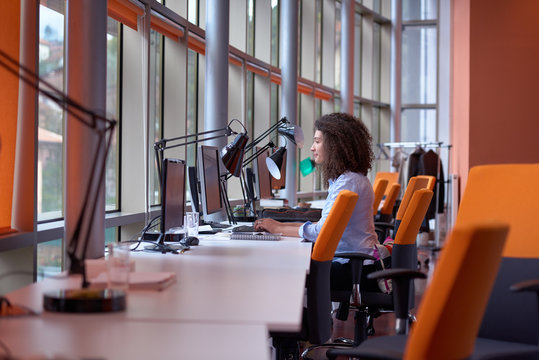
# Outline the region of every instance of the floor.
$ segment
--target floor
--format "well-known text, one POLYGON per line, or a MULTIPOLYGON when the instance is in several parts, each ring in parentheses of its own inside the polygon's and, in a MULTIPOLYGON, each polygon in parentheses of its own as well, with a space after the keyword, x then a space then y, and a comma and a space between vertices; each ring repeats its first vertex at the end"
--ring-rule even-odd
MULTIPOLYGON (((420 270, 426 274, 428 278, 415 280, 416 297, 415 306, 411 313, 415 315, 422 296, 428 283, 432 276, 438 253, 428 248, 420 248, 418 251, 418 259, 421 265, 420 270)), ((374 319, 375 334, 372 336, 386 336, 395 334, 394 328, 395 318, 393 313, 385 313, 374 319)), ((346 322, 334 319, 333 324, 332 340, 341 337, 350 339, 354 337, 354 314, 351 312, 346 322)), ((313 351, 310 356, 313 359, 325 359, 325 350, 321 351, 313 351)), ((346 357, 339 357, 338 360, 348 359, 346 357)))

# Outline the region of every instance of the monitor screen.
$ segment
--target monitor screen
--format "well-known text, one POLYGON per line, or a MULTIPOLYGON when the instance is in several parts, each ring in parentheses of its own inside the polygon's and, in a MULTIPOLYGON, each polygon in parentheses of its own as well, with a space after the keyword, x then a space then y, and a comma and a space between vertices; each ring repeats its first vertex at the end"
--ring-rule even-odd
POLYGON ((281 175, 280 179, 278 179, 271 177, 271 188, 275 190, 283 189, 285 188, 286 180, 286 162, 287 156, 284 156, 282 165, 281 170, 281 175))
POLYGON ((183 226, 185 207, 185 162, 182 160, 166 158, 163 163, 162 189, 161 196, 162 206, 161 217, 161 232, 165 233, 172 228, 183 226))
POLYGON ((220 182, 219 151, 217 147, 212 146, 200 145, 198 153, 198 166, 200 173, 199 177, 200 183, 201 202, 204 215, 211 214, 224 209, 221 196, 220 182))
MULTIPOLYGON (((256 166, 256 179, 258 194, 258 199, 269 199, 273 198, 272 190, 271 185, 271 176, 268 170, 266 163, 266 159, 269 155, 269 152, 266 150, 257 157, 256 166)), ((255 151, 257 151, 261 148, 257 147, 255 151)))

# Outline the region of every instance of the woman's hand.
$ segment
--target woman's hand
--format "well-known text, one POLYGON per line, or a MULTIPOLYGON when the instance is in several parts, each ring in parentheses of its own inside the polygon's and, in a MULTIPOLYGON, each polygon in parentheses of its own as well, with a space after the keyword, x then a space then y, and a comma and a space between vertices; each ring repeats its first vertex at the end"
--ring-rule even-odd
POLYGON ((267 218, 262 218, 264 219, 260 219, 256 220, 254 226, 256 231, 266 231, 272 233, 278 233, 279 225, 280 227, 281 223, 273 219, 267 218))

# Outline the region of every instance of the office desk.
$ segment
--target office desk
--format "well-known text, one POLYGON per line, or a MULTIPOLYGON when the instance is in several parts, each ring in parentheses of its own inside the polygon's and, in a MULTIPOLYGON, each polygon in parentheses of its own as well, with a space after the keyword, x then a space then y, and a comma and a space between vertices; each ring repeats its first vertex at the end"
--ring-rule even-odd
MULTIPOLYGON (((117 314, 93 315, 53 314, 44 312, 41 316, 5 319, 0 320, 0 339, 10 351, 14 358, 38 360, 45 359, 61 359, 65 360, 86 359, 132 360, 137 359, 242 359, 246 360, 259 359, 269 359, 268 335, 264 325, 212 324, 139 321, 124 321, 124 316, 117 314)), ((5 354, 0 348, 0 357, 5 354)))
MULTIPOLYGON (((20 328, 20 333, 30 331, 31 336, 24 336, 31 342, 41 331, 47 332, 50 323, 51 331, 60 331, 55 324, 68 323, 67 328, 78 329, 76 323, 87 324, 98 332, 111 325, 110 331, 115 334, 114 330, 132 332, 134 336, 149 334, 147 340, 158 339, 163 330, 151 331, 147 329, 169 328, 172 333, 187 332, 192 325, 200 329, 200 339, 195 338, 186 346, 198 350, 198 342, 214 338, 203 336, 205 327, 217 332, 227 326, 236 333, 226 346, 233 349, 243 346, 248 338, 240 334, 253 329, 253 343, 264 343, 260 351, 266 351, 267 331, 293 331, 300 328, 303 303, 305 277, 310 261, 311 243, 300 243, 299 238, 285 238, 279 242, 261 241, 227 240, 225 236, 201 236, 200 245, 181 255, 139 252, 131 254, 136 264, 136 271, 174 271, 177 276, 177 282, 163 291, 129 291, 127 310, 118 314, 88 315, 57 314, 44 312, 36 318, 1 321, 0 334, 20 328), (259 327, 263 330, 263 340, 259 339, 260 332, 259 327), (81 317, 88 320, 77 321, 81 317), (4 326, 12 326, 11 330, 4 326)), ((27 306, 42 313, 42 293, 48 290, 80 287, 80 277, 72 276, 61 280, 47 279, 10 293, 8 297, 12 303, 27 306)), ((107 340, 98 335, 93 335, 88 341, 103 347, 107 340)), ((62 349, 71 350, 71 345, 62 343, 62 349)))

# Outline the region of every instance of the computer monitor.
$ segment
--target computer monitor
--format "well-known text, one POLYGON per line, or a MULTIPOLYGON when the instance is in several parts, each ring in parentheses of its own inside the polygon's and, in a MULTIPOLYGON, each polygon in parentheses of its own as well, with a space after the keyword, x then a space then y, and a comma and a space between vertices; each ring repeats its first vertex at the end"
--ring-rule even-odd
POLYGON ((163 168, 161 200, 162 204, 161 215, 161 233, 164 234, 173 228, 182 227, 184 222, 185 204, 185 172, 186 166, 183 160, 167 158, 163 160, 163 168))
POLYGON ((281 170, 281 175, 280 179, 278 179, 271 177, 271 188, 274 190, 284 189, 286 184, 286 156, 284 156, 282 165, 281 170))
MULTIPOLYGON (((257 157, 256 166, 256 180, 258 196, 258 199, 269 199, 273 198, 272 190, 271 185, 271 176, 267 167, 266 163, 266 159, 269 155, 269 152, 266 150, 257 157)), ((255 151, 257 151, 261 148, 257 147, 255 151)))
POLYGON ((198 162, 201 200, 203 212, 204 215, 215 213, 224 209, 224 206, 222 201, 220 183, 219 149, 217 147, 204 145, 200 145, 198 153, 198 162))
POLYGON ((199 185, 196 167, 190 165, 187 169, 188 176, 189 192, 191 200, 191 207, 194 212, 200 213, 199 189, 199 185))

